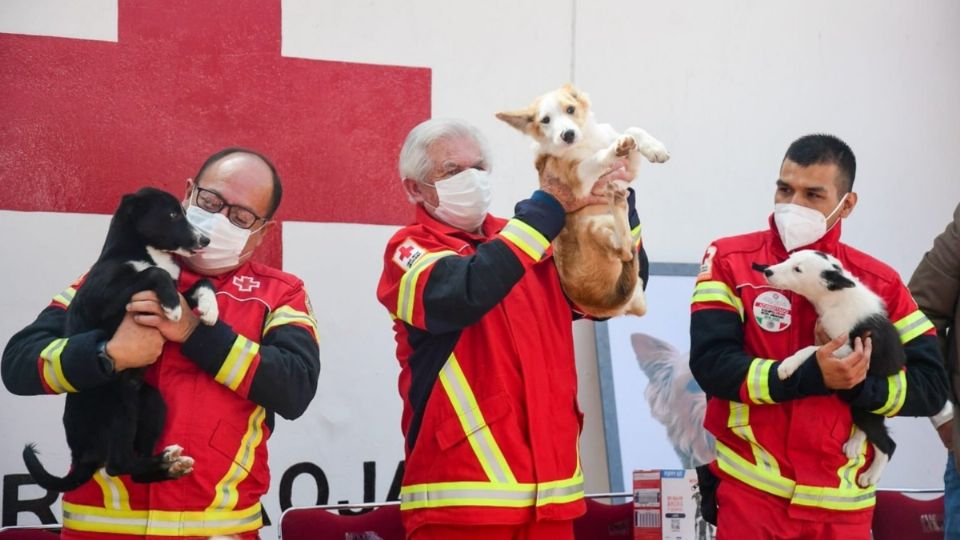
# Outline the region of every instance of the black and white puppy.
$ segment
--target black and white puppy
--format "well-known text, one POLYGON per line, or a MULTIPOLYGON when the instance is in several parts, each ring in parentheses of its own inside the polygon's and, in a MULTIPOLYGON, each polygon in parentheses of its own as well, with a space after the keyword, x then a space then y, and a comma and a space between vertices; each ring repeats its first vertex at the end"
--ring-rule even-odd
MULTIPOLYGON (((889 319, 883 300, 842 267, 838 260, 830 255, 819 251, 804 250, 793 253, 782 263, 766 267, 757 264, 756 268, 763 271, 769 284, 780 289, 789 290, 804 296, 815 308, 824 331, 832 338, 847 334, 850 341, 834 353, 838 357, 850 355, 855 338, 870 338, 873 344, 868 374, 873 376, 886 377, 897 374, 906 363, 906 356, 897 331, 889 319)), ((853 421, 857 429, 842 449, 850 460, 857 456, 865 440, 870 440, 875 451, 873 463, 857 480, 861 488, 876 484, 896 447, 884 424, 884 417, 858 408, 852 408, 853 421)), ((810 345, 785 359, 778 365, 778 375, 781 380, 789 378, 819 347, 810 345)))
MULTIPOLYGON (((124 318, 130 297, 140 291, 151 290, 156 293, 167 318, 176 321, 182 316, 175 280, 179 277, 179 268, 171 254, 187 255, 208 245, 210 241, 187 222, 179 200, 169 193, 153 188, 144 188, 135 193, 124 195, 111 221, 106 240, 99 258, 88 273, 67 311, 66 337, 98 328, 111 337, 124 318)), ((43 467, 32 444, 24 448, 23 459, 34 480, 45 489, 60 492, 75 489, 87 481, 103 466, 110 475, 130 474, 134 481, 151 482, 177 478, 192 471, 194 459, 182 455, 182 448, 172 444, 157 455, 153 454, 164 424, 166 408, 159 391, 143 381, 144 368, 125 370, 109 382, 97 388, 67 395, 63 419, 72 465, 70 472, 62 478, 51 475, 43 467)), ((216 323, 218 313, 215 292, 209 280, 201 280, 185 294, 191 308, 197 308, 202 322, 209 325, 216 323)))

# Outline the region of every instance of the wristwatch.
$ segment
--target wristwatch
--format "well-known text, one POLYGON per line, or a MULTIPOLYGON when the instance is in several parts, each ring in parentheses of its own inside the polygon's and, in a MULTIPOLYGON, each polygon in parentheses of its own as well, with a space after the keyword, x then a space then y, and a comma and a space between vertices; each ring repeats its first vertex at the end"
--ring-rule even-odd
POLYGON ((108 374, 113 374, 115 370, 115 362, 109 355, 106 348, 107 346, 107 340, 103 340, 98 343, 97 348, 97 357, 104 372, 108 374))

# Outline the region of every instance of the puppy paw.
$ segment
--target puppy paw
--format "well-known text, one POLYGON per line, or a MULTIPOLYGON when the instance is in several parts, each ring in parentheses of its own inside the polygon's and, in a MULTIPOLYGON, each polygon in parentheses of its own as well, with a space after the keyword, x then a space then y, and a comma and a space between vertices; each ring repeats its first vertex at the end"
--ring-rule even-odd
POLYGON ((637 141, 632 135, 621 135, 616 143, 615 155, 618 157, 625 157, 629 155, 631 151, 637 148, 637 141))
POLYGON ((667 161, 670 159, 670 155, 665 146, 661 142, 654 140, 645 142, 647 143, 637 149, 646 159, 652 163, 662 163, 667 161))
POLYGON ((192 472, 195 461, 192 457, 182 455, 183 448, 178 445, 172 445, 165 448, 162 455, 163 461, 163 465, 166 470, 168 478, 179 478, 192 472))
POLYGON ((788 378, 796 371, 797 367, 790 365, 785 362, 781 362, 777 369, 778 378, 781 380, 784 380, 788 378))
POLYGON ((180 305, 175 306, 177 307, 172 308, 162 307, 165 317, 169 320, 174 322, 179 321, 182 315, 182 309, 180 305))
POLYGON ((201 322, 208 326, 215 324, 219 316, 219 310, 215 294, 211 289, 201 288, 196 291, 197 310, 201 322))

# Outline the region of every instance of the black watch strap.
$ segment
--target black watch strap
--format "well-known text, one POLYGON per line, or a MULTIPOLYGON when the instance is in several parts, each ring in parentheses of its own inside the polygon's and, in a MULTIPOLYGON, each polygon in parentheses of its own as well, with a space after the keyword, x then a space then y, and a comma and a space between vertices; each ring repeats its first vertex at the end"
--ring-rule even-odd
POLYGON ((101 366, 106 374, 113 374, 115 370, 115 362, 109 355, 106 348, 107 344, 106 339, 97 343, 97 356, 101 366))

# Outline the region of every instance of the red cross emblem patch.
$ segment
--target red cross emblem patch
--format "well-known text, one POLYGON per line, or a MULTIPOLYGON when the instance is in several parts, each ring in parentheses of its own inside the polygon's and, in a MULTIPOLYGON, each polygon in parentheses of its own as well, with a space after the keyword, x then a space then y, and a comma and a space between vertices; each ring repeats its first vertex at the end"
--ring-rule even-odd
POLYGON ((249 292, 256 288, 260 287, 260 282, 256 280, 249 276, 233 276, 233 284, 237 287, 239 291, 244 292, 249 292))
POLYGON ((424 249, 411 239, 406 239, 396 250, 392 258, 393 261, 405 270, 409 270, 421 257, 425 253, 424 249))

